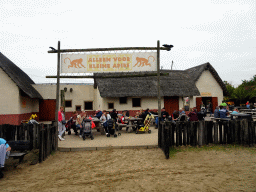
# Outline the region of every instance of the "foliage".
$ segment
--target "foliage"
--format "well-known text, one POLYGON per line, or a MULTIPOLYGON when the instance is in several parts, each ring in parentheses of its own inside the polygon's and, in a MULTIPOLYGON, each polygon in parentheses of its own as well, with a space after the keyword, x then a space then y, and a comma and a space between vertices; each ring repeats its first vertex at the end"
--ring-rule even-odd
POLYGON ((226 86, 228 92, 228 96, 224 98, 224 101, 228 101, 231 99, 235 99, 241 102, 246 101, 244 100, 249 100, 255 97, 256 97, 256 75, 255 75, 249 80, 242 80, 242 84, 240 85, 236 88, 232 85, 226 81, 224 81, 224 83, 226 86))
POLYGON ((247 86, 256 86, 256 75, 254 75, 252 79, 251 77, 251 79, 247 81, 248 80, 242 80, 242 85, 247 86))
POLYGON ((241 101, 241 100, 245 100, 249 97, 250 93, 250 91, 246 90, 244 86, 242 85, 239 86, 234 90, 233 95, 234 99, 237 99, 241 101))

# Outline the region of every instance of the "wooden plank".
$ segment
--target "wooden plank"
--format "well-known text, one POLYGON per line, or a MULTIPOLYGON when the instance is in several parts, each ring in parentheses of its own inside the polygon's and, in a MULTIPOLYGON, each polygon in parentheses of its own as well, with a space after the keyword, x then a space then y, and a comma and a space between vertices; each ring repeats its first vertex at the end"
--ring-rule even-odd
POLYGON ((3 138, 3 125, 0 125, 0 138, 3 138))
POLYGON ((124 47, 108 48, 98 48, 82 49, 67 49, 51 50, 47 52, 50 53, 56 53, 60 52, 58 53, 71 52, 90 52, 107 51, 118 51, 135 50, 167 50, 167 51, 171 49, 167 47, 162 47, 158 46, 160 47, 124 47))
POLYGON ((41 163, 44 159, 43 160, 44 146, 44 137, 43 136, 44 132, 42 124, 40 124, 39 137, 39 163, 41 163))
POLYGON ((223 144, 223 138, 222 140, 223 134, 223 123, 220 121, 218 121, 219 125, 219 143, 222 144, 223 144))
POLYGON ((253 120, 251 123, 252 130, 251 134, 252 132, 252 145, 255 145, 256 144, 256 140, 255 129, 255 123, 253 120))
POLYGON ((216 122, 213 123, 214 127, 214 144, 218 144, 218 123, 216 122))
POLYGON ((223 122, 223 144, 227 144, 227 122, 225 122, 227 121, 223 122))
POLYGON ((203 136, 204 138, 203 129, 203 122, 201 121, 199 121, 198 134, 198 145, 201 146, 203 145, 203 136))
POLYGON ((187 122, 184 122, 182 123, 183 127, 183 145, 185 145, 186 147, 187 143, 187 124, 188 126, 187 122))
POLYGON ((179 137, 180 133, 180 122, 176 122, 176 145, 178 148, 180 141, 179 142, 180 135, 179 137))

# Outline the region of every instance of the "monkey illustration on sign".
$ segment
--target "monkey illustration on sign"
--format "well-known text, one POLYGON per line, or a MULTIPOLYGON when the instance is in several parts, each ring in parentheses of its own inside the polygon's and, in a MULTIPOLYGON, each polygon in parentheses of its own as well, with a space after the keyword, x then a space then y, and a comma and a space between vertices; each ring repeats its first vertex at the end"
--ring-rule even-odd
POLYGON ((69 64, 68 68, 73 67, 78 68, 76 67, 80 68, 84 67, 85 69, 85 67, 82 63, 83 59, 82 58, 73 60, 74 61, 69 60, 71 59, 67 57, 66 59, 65 57, 64 62, 65 64, 65 60, 68 59, 70 62, 70 66, 69 64))
POLYGON ((144 58, 136 57, 136 59, 137 63, 133 66, 134 68, 137 64, 137 67, 150 66, 152 65, 149 63, 149 58, 152 57, 153 57, 153 61, 155 61, 155 58, 153 56, 149 56, 148 59, 144 58))

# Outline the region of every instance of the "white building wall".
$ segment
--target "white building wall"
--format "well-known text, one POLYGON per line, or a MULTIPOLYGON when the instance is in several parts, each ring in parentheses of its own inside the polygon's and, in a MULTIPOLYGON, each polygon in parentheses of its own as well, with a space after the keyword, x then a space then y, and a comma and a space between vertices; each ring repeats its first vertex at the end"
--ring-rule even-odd
MULTIPOLYGON (((211 71, 205 70, 207 71, 204 71, 196 83, 196 87, 197 87, 200 93, 206 92, 211 93, 211 97, 218 97, 218 105, 220 105, 223 99, 223 91, 221 87, 210 72, 211 71)), ((194 96, 193 98, 193 102, 190 104, 194 105, 191 107, 196 107, 196 97, 202 97, 200 96, 194 96)))
MULTIPOLYGON (((64 90, 65 86, 67 88, 67 92, 65 92, 65 100, 71 100, 72 102, 72 107, 66 107, 66 112, 76 111, 75 110, 77 105, 81 105, 81 109, 84 110, 84 102, 87 101, 92 101, 93 103, 93 110, 96 110, 97 103, 94 102, 96 102, 95 95, 96 90, 93 85, 83 84, 60 84, 60 90, 64 90), (70 88, 74 89, 72 90, 74 91, 70 92, 70 88)), ((56 84, 37 84, 32 86, 42 95, 43 99, 56 99, 56 84)))
POLYGON ((18 87, 8 75, 0 68, 0 101, 1 99, 0 106, 0 114, 18 114, 20 113, 19 100, 19 89, 18 87))
POLYGON ((24 113, 39 112, 39 99, 32 99, 28 97, 26 97, 20 96, 19 99, 19 103, 20 113, 22 114, 24 113))
MULTIPOLYGON (((142 97, 141 100, 141 106, 139 107, 132 107, 132 98, 139 98, 137 97, 128 97, 127 100, 127 104, 120 104, 119 102, 119 98, 103 98, 103 105, 105 110, 110 110, 112 109, 108 109, 108 103, 114 103, 114 107, 117 111, 130 110, 138 110, 142 109, 144 110, 148 108, 151 109, 158 109, 158 99, 155 97, 142 97)), ((162 96, 161 101, 161 108, 165 107, 164 106, 164 100, 162 96)))

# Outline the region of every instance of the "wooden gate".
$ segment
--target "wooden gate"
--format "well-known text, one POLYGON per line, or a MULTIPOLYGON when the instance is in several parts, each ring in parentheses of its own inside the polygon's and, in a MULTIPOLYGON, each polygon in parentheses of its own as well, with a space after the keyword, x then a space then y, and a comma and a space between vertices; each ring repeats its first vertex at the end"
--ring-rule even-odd
POLYGON ((177 96, 170 97, 166 96, 164 98, 164 105, 165 109, 169 114, 170 116, 174 111, 175 110, 179 110, 179 97, 177 96))

